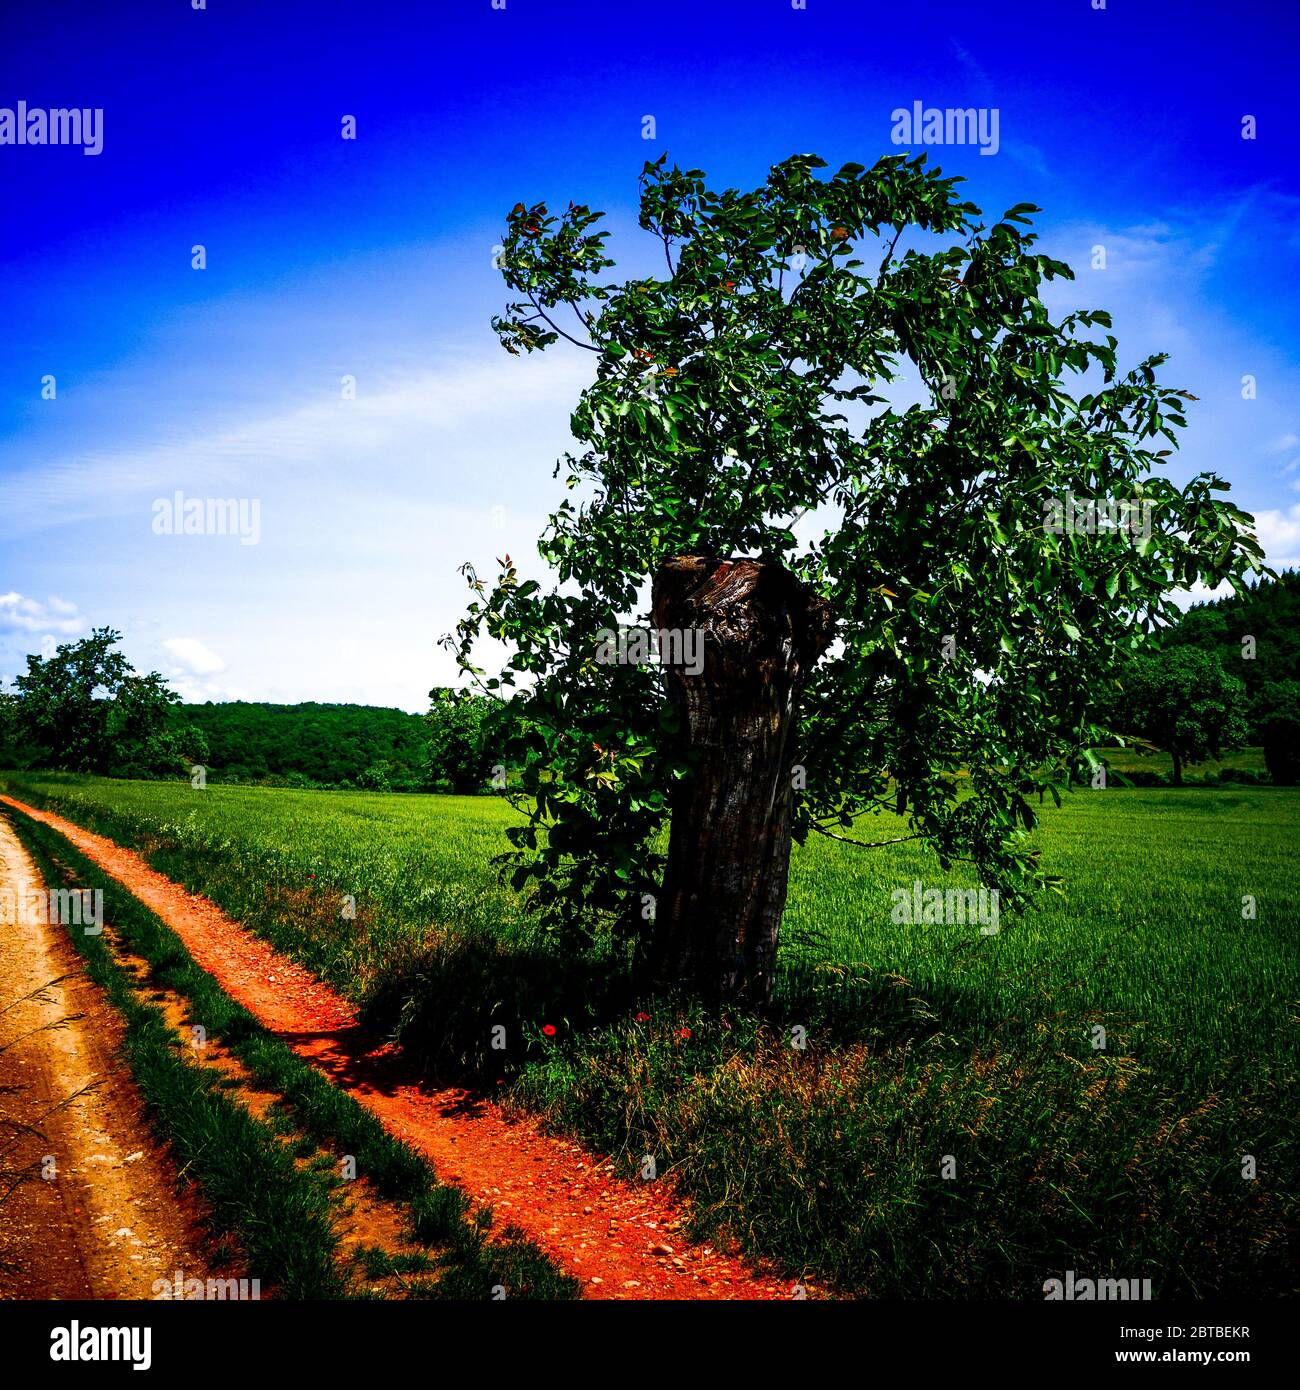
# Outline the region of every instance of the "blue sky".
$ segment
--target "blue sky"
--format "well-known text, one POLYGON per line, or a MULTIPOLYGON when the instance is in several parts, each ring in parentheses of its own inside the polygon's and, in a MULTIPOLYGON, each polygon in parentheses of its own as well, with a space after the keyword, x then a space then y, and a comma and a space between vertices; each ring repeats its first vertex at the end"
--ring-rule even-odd
POLYGON ((577 350, 515 360, 501 352, 488 325, 506 297, 491 260, 506 210, 519 200, 581 201, 608 211, 616 258, 634 268, 646 253, 634 223, 636 177, 646 157, 703 167, 716 185, 754 186, 777 159, 811 149, 833 164, 890 154, 891 112, 912 105, 998 108, 999 151, 947 146, 928 152, 991 214, 1022 200, 1040 205, 1043 247, 1077 269, 1051 305, 1110 308, 1125 362, 1169 350, 1168 380, 1200 395, 1173 476, 1213 467, 1231 480, 1276 565, 1300 558, 1300 192, 1294 70, 1300 15, 1292 4, 1064 0, 869 5, 842 0, 597 4, 566 0, 456 0, 364 6, 328 3, 64 4, 12 7, 0 22, 0 108, 102 107, 103 151, 0 144, 0 517, 0 677, 22 670, 24 655, 107 624, 119 628, 135 665, 164 671, 188 698, 353 700, 423 709, 427 690, 454 673, 435 643, 463 608, 462 561, 527 555, 559 488, 550 475, 589 364, 577 350), (184 494, 259 499, 259 539, 153 534, 153 502, 184 494), (190 268, 193 245, 206 247, 207 269, 190 268), (1090 269, 1093 246, 1106 247, 1106 269, 1090 269), (356 117, 357 139, 341 139, 343 116, 356 117), (1242 376, 1256 377, 1257 398, 1242 400, 1242 376), (1244 115, 1256 117, 1257 139, 1241 139, 1244 115))

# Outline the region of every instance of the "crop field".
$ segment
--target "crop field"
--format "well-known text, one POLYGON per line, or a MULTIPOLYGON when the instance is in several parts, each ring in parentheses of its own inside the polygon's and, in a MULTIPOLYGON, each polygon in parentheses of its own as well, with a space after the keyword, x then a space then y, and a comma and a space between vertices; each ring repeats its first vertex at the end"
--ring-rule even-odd
MULTIPOLYGON (((335 985, 418 1053, 501 1086, 506 1100, 632 1164, 651 1152, 692 1199, 698 1224, 816 1286, 873 1295, 1030 1297, 1064 1267, 1154 1280, 1167 1293, 1283 1292, 1294 1283, 1296 1017, 1300 999, 1300 883, 1293 869, 1300 791, 1246 786, 1089 790, 1045 807, 1035 840, 1066 888, 1027 913, 947 925, 896 920, 926 890, 974 886, 910 844, 868 851, 818 838, 795 852, 777 1006, 769 1018, 713 1018, 620 994, 618 954, 599 944, 588 961, 560 960, 489 866, 515 813, 500 799, 296 791, 6 774, 4 791, 127 844, 335 985), (511 1045, 499 1056, 486 1045, 492 1024, 505 1024, 511 1045)), ((900 833, 888 815, 858 826, 868 839, 900 833)))
MULTIPOLYGON (((1002 1019, 1037 998, 1099 1011, 1172 1037, 1191 1027, 1204 1053, 1224 1055, 1248 1040, 1254 1052, 1282 1047, 1288 1034, 1286 1002, 1300 996, 1300 883, 1293 870, 1300 792, 1280 788, 1080 791, 1059 809, 1045 804, 1038 836, 1048 869, 1065 879, 1065 897, 1049 896, 1020 919, 1002 915, 995 938, 967 926, 892 922, 894 890, 973 885, 974 879, 941 873, 932 856, 910 844, 869 851, 818 838, 796 851, 784 932, 784 964, 899 972, 918 987, 943 991, 968 1020, 984 1012, 1002 1019), (1245 896, 1256 899, 1255 918, 1242 919, 1245 896)), ((360 999, 392 962, 449 930, 522 942, 529 933, 517 897, 497 880, 488 861, 507 847, 502 831, 519 817, 502 799, 213 787, 198 793, 184 784, 101 780, 52 775, 5 778, 12 793, 190 867, 184 878, 257 927, 274 921, 267 904, 309 892, 316 905, 331 892, 356 898, 358 919, 339 917, 332 933, 278 934, 297 956, 360 999)), ((901 822, 888 816, 862 821, 860 830, 887 839, 901 822)))

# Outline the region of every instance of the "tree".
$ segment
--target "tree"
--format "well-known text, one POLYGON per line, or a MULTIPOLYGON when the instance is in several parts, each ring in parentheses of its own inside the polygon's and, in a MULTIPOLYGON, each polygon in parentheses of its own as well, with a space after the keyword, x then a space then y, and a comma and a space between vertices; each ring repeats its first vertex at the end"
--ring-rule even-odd
MULTIPOLYGON (((1273 579, 1264 579, 1242 592, 1192 606, 1173 629, 1161 635, 1161 646, 1191 645, 1219 653, 1225 669, 1241 677, 1256 710, 1263 708, 1259 700, 1264 687, 1277 682, 1300 679, 1300 573, 1285 570, 1273 579)), ((1251 741, 1262 741, 1263 735, 1252 715, 1251 741)))
POLYGON ((38 748, 37 765, 105 774, 140 759, 150 741, 163 730, 169 707, 179 700, 157 671, 141 676, 115 647, 122 635, 109 628, 98 628, 86 639, 58 646, 52 657, 27 656, 27 671, 15 679, 14 719, 19 737, 38 748))
POLYGON ((814 831, 845 839, 861 814, 896 809, 945 866, 967 859, 1013 903, 1047 881, 1022 837, 1035 820, 1028 793, 1058 786, 1067 767, 1096 741, 1091 698, 1150 627, 1172 617, 1171 589, 1196 579, 1239 581, 1259 554, 1246 514, 1213 495, 1227 485, 1204 473, 1180 489, 1157 473, 1190 395, 1156 383, 1157 356, 1117 376, 1116 342, 1101 311, 1050 317, 1038 289, 1070 268, 1036 252, 1025 203, 987 228, 940 171, 899 155, 823 177, 824 161, 801 154, 778 164, 755 191, 711 191, 701 171, 645 165, 639 225, 654 237, 661 272, 613 283, 598 213, 575 203, 556 216, 542 203, 511 210, 499 262, 515 300, 493 324, 507 352, 543 350, 563 338, 589 353, 594 375, 570 421, 581 451, 562 460, 568 488, 538 546, 559 583, 546 590, 505 556, 491 586, 466 565, 472 601, 450 644, 487 693, 513 696, 520 722, 508 746, 528 823, 513 830, 512 874, 548 924, 580 945, 607 927, 636 943, 639 962, 660 985, 685 984, 707 996, 762 1002, 770 994, 792 842, 814 831), (1076 498, 1133 503, 1120 517, 1078 525, 1076 498), (513 649, 498 676, 475 665, 476 642, 486 635, 513 649), (629 623, 667 634, 656 660, 624 636, 629 623), (1065 381, 1092 369, 1097 386, 1075 398, 1065 381))
POLYGON ((364 790, 386 792, 391 790, 386 764, 381 763, 375 763, 364 769, 357 777, 357 786, 364 790))
POLYGON ((114 770, 126 776, 145 778, 163 778, 181 775, 188 777, 195 765, 207 765, 209 761, 209 746, 202 730, 190 723, 150 733, 138 744, 134 752, 125 752, 114 770))
POLYGON ((1182 785, 1183 762, 1200 760, 1243 745, 1247 734, 1245 685, 1240 679, 1225 672, 1219 655, 1186 645, 1137 657, 1123 682, 1122 717, 1124 728, 1171 754, 1174 785, 1182 785))
POLYGON ((0 767, 21 768, 29 766, 35 755, 35 751, 23 745, 23 736, 18 716, 18 698, 16 692, 0 690, 0 767))
POLYGON ((1255 723, 1263 743, 1265 763, 1274 783, 1280 785, 1294 785, 1300 781, 1300 679, 1270 682, 1262 688, 1255 704, 1255 723))
POLYGON ((467 795, 481 792, 495 762, 489 745, 491 722, 496 702, 469 693, 442 688, 430 690, 431 707, 427 717, 427 772, 430 783, 449 785, 454 794, 467 795))

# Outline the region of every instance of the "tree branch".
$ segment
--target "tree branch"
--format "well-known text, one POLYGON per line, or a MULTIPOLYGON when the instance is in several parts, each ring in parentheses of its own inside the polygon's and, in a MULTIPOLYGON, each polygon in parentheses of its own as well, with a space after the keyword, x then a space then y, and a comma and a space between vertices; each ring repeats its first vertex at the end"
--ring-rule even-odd
POLYGON ((538 316, 546 322, 558 336, 562 337, 576 346, 594 352, 599 353, 602 349, 592 344, 582 342, 563 330, 545 313, 537 302, 534 296, 530 293, 528 297, 538 316))
POLYGON ((815 822, 811 822, 811 827, 820 834, 831 839, 861 847, 881 847, 897 844, 922 838, 920 833, 899 837, 877 842, 866 842, 857 840, 836 833, 824 828, 815 822))

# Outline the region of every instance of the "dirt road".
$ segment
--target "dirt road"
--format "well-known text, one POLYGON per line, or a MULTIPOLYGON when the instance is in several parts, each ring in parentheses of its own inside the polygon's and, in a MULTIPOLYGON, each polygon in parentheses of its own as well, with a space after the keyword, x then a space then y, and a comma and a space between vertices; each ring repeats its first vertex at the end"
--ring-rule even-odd
MULTIPOLYGON (((150 1298, 154 1281, 184 1270, 187 1277, 207 1277, 199 1256, 200 1234, 194 1202, 174 1196, 175 1170, 144 1124, 139 1096, 119 1051, 123 1024, 83 973, 62 925, 45 923, 30 906, 44 885, 8 822, 0 817, 0 1004, 0 1147, 7 1173, 28 1172, 0 1206, 0 1298, 150 1298)), ((0 1196, 9 1188, 12 1177, 0 1180, 0 1196)))
POLYGON ((354 1008, 323 982, 273 949, 200 895, 189 893, 147 865, 140 856, 57 815, 0 797, 63 834, 81 851, 115 877, 176 932, 198 963, 271 1031, 370 1109, 390 1132, 424 1153, 440 1176, 496 1210, 499 1222, 511 1222, 583 1281, 586 1297, 630 1299, 779 1299, 791 1297, 791 1283, 758 1275, 740 1260, 683 1238, 684 1209, 669 1185, 661 1181, 634 1183, 613 1176, 612 1167, 574 1142, 553 1138, 528 1122, 509 1123, 488 1099, 460 1088, 435 1088, 417 1076, 399 1052, 360 1029, 354 1008))

